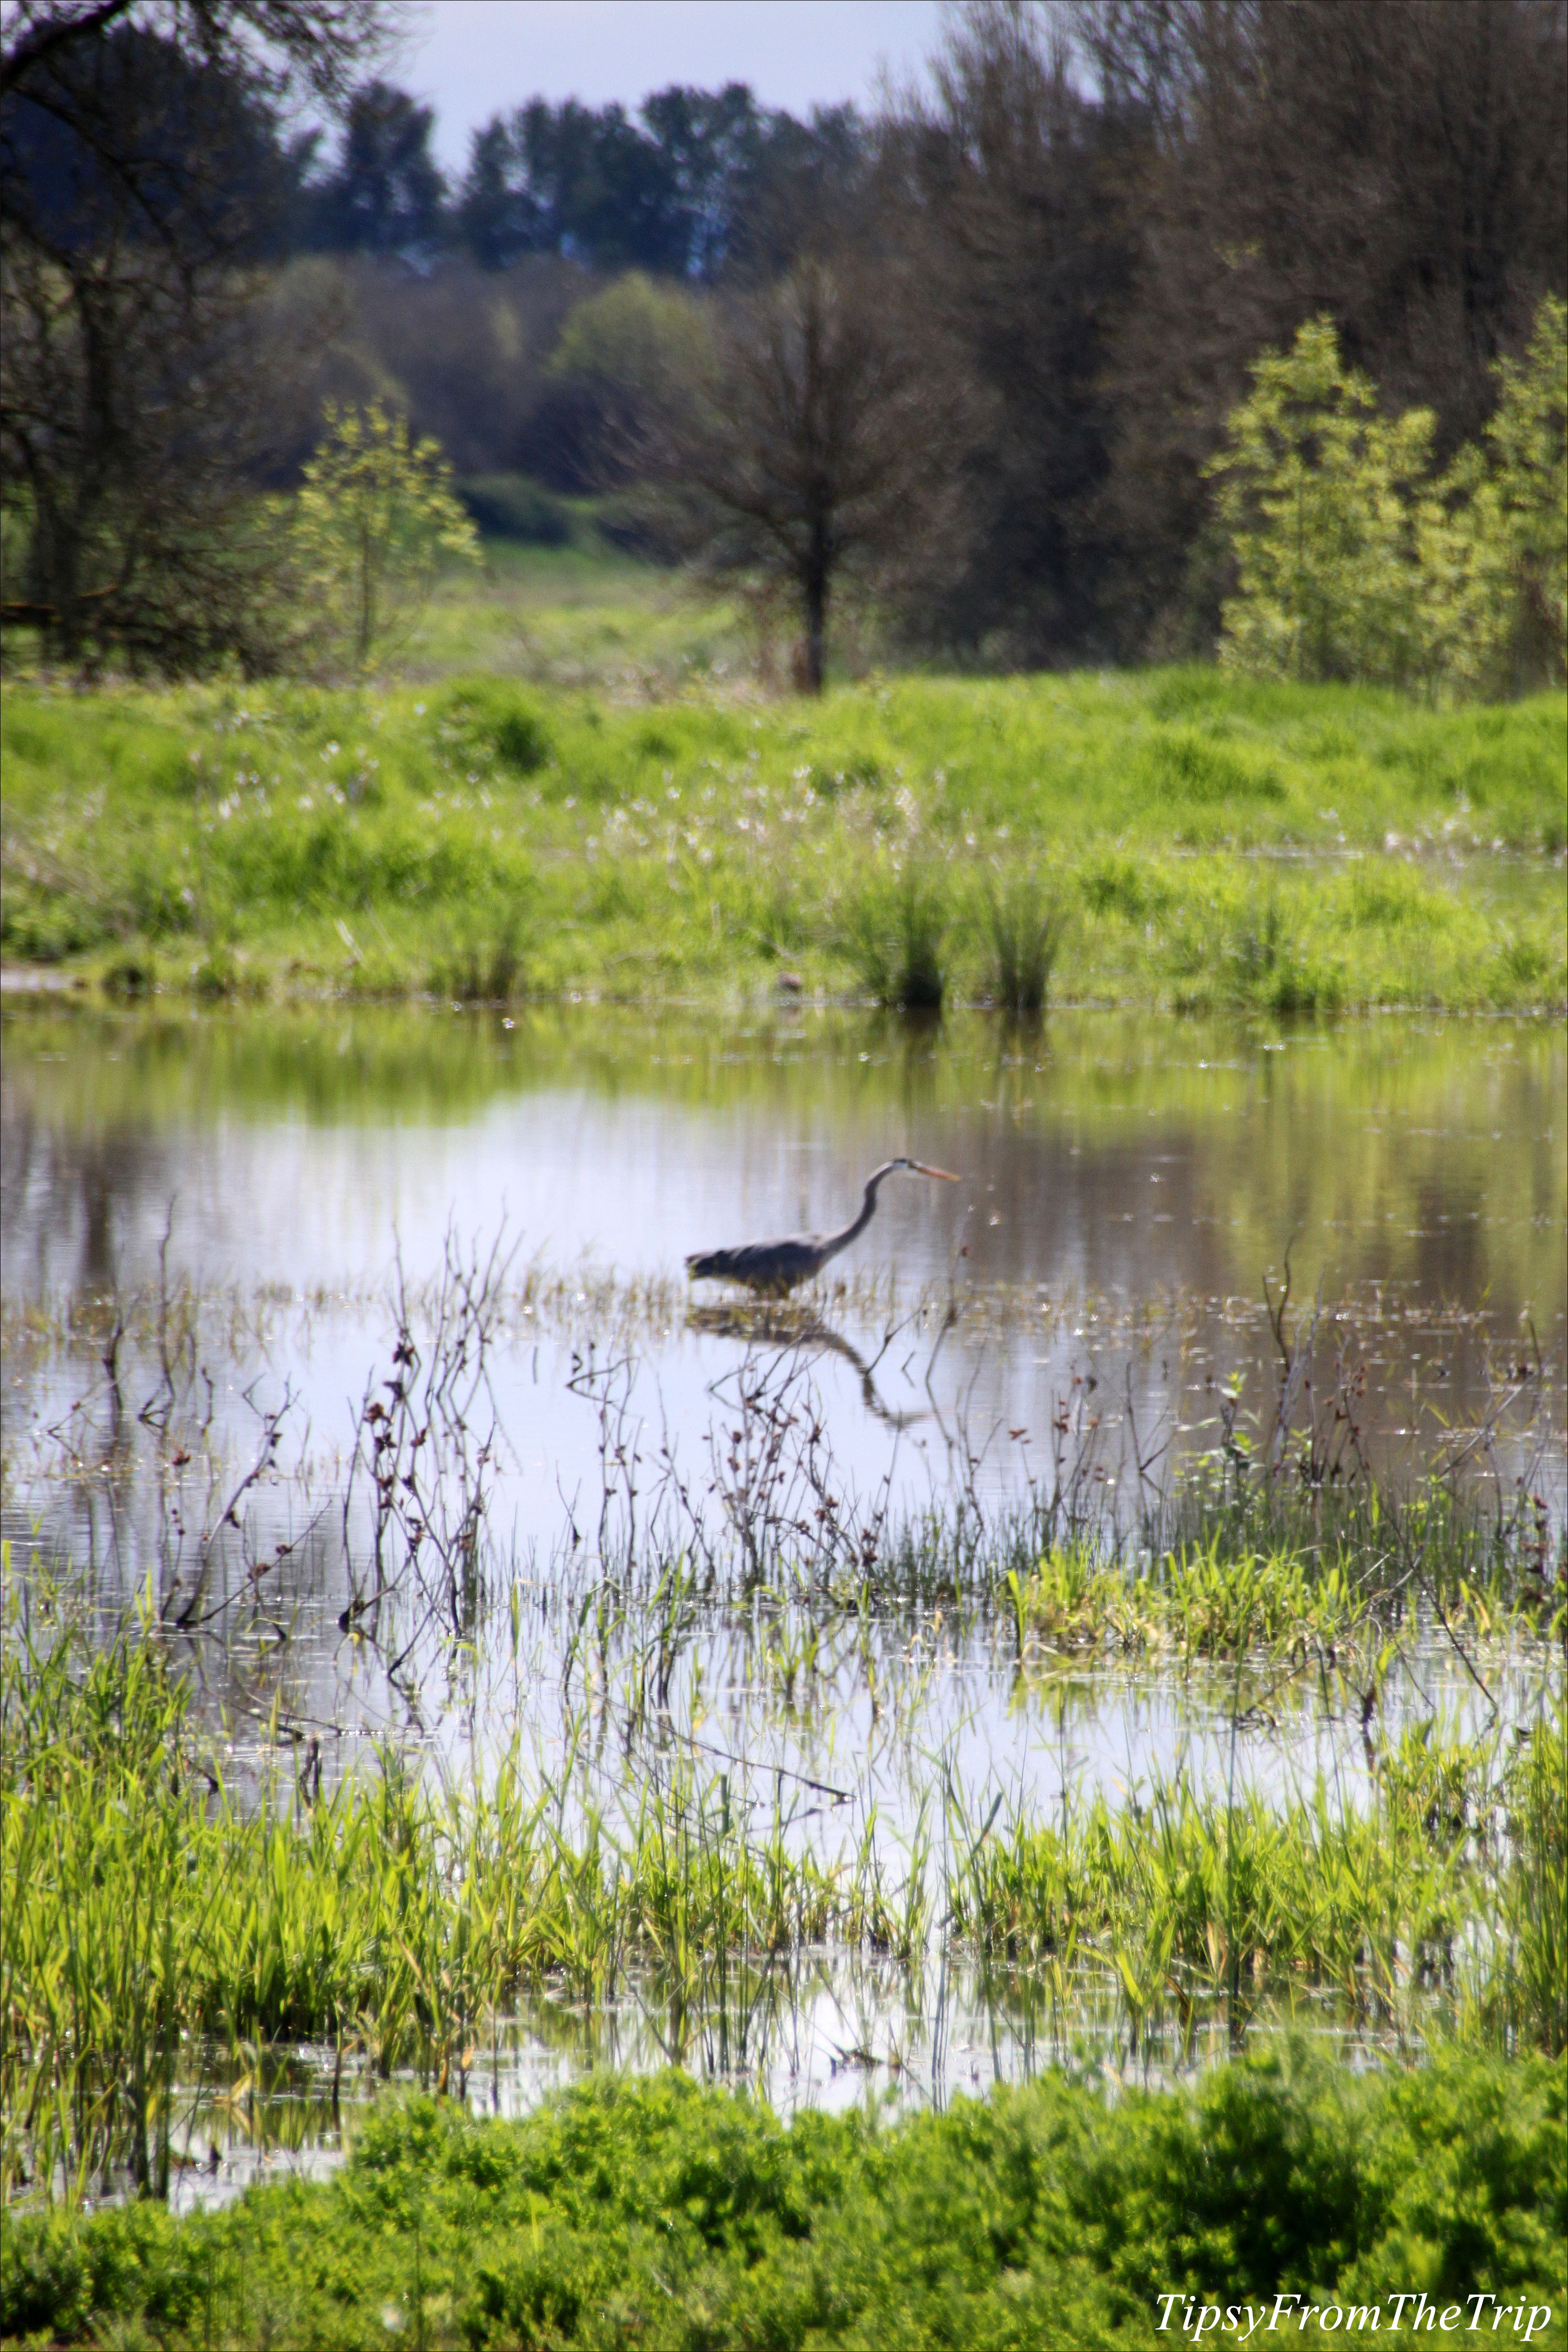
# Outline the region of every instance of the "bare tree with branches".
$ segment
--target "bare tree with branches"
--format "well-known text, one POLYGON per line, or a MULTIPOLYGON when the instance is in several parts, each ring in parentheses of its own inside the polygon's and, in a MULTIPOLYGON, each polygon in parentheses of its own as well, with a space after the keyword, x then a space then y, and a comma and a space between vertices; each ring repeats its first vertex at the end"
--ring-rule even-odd
POLYGON ((801 683, 819 694, 826 674, 829 604, 846 575, 875 587, 891 585, 909 564, 931 560, 956 521, 942 467, 952 399, 941 376, 904 337, 864 257, 809 252, 773 285, 732 299, 720 310, 694 377, 669 384, 643 429, 642 467, 676 496, 684 536, 709 569, 785 587, 797 605, 802 631, 801 683))

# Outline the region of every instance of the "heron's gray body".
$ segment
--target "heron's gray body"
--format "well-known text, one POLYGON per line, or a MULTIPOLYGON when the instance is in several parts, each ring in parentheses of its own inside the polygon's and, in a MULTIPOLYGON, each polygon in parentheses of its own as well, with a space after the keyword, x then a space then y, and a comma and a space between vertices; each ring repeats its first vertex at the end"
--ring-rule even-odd
POLYGON ((876 1211, 879 1185, 888 1174, 900 1169, 954 1181, 959 1180, 947 1171, 927 1167, 906 1158, 894 1159, 877 1169, 867 1181, 862 1206, 858 1215, 841 1229, 826 1234, 809 1233, 689 1255, 685 1262, 690 1277, 729 1279, 763 1292, 782 1295, 811 1278, 860 1234, 876 1211))

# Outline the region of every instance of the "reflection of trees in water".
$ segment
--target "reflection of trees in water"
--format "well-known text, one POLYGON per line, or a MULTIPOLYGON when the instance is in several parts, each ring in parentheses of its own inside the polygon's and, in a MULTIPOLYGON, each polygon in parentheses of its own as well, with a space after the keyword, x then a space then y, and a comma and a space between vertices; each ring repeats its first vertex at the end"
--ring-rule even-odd
POLYGON ((13 1296, 38 1296, 48 1290, 105 1292, 117 1285, 119 1252, 135 1209, 148 1199, 172 1198, 179 1186, 171 1151, 156 1130, 127 1119, 100 1128, 82 1128, 47 1119, 21 1091, 6 1088, 0 1146, 6 1290, 13 1296))

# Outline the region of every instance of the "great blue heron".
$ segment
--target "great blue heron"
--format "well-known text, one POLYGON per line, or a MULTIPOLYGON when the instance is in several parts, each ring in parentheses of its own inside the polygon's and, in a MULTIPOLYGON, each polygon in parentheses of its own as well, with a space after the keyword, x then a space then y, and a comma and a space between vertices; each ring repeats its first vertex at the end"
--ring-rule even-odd
POLYGON ((760 1292, 780 1296, 819 1273, 825 1265, 858 1237, 875 1214, 879 1184, 890 1173, 900 1169, 950 1181, 962 1181, 957 1175, 900 1156, 881 1165, 867 1179, 862 1207, 857 1216, 838 1231, 828 1234, 805 1234, 689 1255, 685 1263, 692 1278, 723 1278, 742 1283, 760 1292))

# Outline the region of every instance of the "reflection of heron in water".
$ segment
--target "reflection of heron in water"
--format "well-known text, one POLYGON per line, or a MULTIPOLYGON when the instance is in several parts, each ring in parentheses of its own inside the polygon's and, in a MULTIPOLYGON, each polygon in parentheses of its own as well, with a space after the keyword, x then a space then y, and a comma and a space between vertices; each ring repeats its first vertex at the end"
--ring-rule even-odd
POLYGON ((688 1255, 685 1264, 692 1278, 721 1278, 739 1282, 767 1295, 781 1296, 819 1273, 824 1265, 858 1236, 875 1214, 879 1183, 897 1169, 951 1181, 962 1181, 956 1175, 900 1156, 877 1168, 867 1181, 862 1206, 858 1215, 838 1231, 827 1234, 805 1234, 688 1255))
POLYGON ((778 1313, 720 1307, 699 1307, 692 1309, 689 1318, 690 1327, 715 1337, 738 1339, 802 1350, 811 1349, 840 1355, 859 1376, 862 1399, 868 1411, 896 1433, 939 1416, 931 1407, 914 1412, 898 1412, 884 1403, 875 1385, 874 1371, 886 1349, 886 1342, 870 1362, 851 1342, 814 1318, 790 1308, 778 1313))

